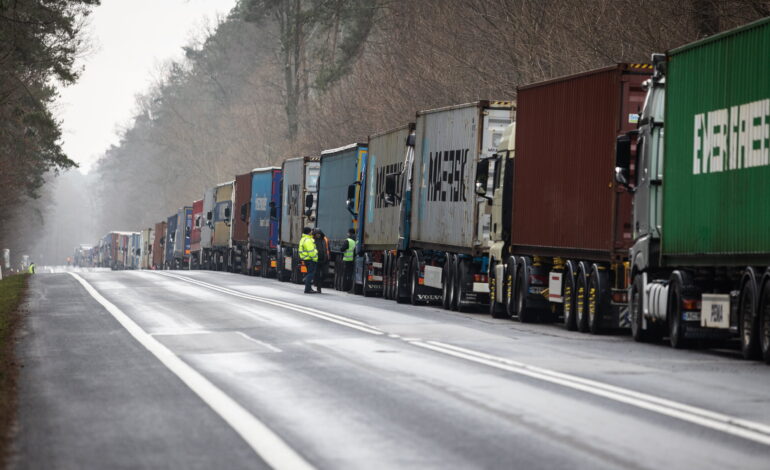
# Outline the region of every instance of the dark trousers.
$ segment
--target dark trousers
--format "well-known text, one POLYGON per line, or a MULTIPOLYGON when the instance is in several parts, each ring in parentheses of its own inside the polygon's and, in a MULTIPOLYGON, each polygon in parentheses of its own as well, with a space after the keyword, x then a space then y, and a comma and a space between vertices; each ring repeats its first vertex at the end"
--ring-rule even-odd
POLYGON ((329 263, 327 262, 318 262, 316 267, 316 271, 314 279, 314 284, 319 291, 323 286, 324 288, 324 283, 328 275, 328 271, 329 263))
POLYGON ((312 290, 312 285, 316 269, 317 264, 315 261, 308 260, 304 261, 307 271, 304 281, 305 287, 305 292, 308 292, 312 290))
POLYGON ((350 291, 353 287, 353 279, 355 266, 354 265, 354 261, 344 261, 344 277, 343 290, 350 291))

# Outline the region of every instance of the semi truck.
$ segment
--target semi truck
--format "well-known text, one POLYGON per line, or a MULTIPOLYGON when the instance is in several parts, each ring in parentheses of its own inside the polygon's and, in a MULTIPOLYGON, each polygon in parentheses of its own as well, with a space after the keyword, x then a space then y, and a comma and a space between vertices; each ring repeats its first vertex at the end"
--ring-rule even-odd
POLYGON ((231 250, 231 223, 232 201, 234 185, 234 181, 230 181, 216 186, 215 191, 215 204, 212 213, 212 217, 208 219, 212 229, 211 246, 213 269, 219 271, 232 270, 228 256, 231 250))
POLYGON ((281 206, 282 170, 276 166, 251 170, 251 181, 250 200, 245 215, 242 208, 241 218, 246 215, 248 223, 248 273, 255 275, 260 275, 264 277, 277 277, 278 255, 281 206))
MULTIPOLYGON (((355 143, 340 148, 325 150, 321 152, 318 186, 316 226, 323 231, 328 241, 330 254, 329 271, 333 278, 333 285, 336 290, 349 289, 347 276, 352 278, 354 272, 346 273, 343 259, 346 248, 349 228, 357 231, 356 239, 360 240, 358 229, 363 225, 359 223, 360 202, 363 195, 360 188, 365 187, 365 172, 367 156, 367 144, 355 143)), ((358 257, 359 267, 365 257, 358 257)), ((357 284, 357 293, 362 284, 357 284)))
POLYGON ((141 243, 141 234, 138 232, 132 232, 130 236, 129 243, 129 263, 127 267, 129 269, 140 269, 141 243))
POLYGON ((667 336, 672 347, 683 348, 696 340, 738 338, 744 358, 761 357, 770 363, 770 213, 767 209, 770 189, 766 183, 770 177, 770 82, 767 78, 770 67, 770 19, 765 19, 652 57, 654 73, 646 83, 647 93, 638 128, 617 137, 616 181, 633 195, 633 244, 630 251, 630 272, 628 278, 632 335, 636 341, 651 341, 667 336))
POLYGON ((201 253, 201 231, 203 219, 203 199, 192 202, 192 218, 190 236, 190 252, 188 269, 200 269, 201 253))
POLYGON ((200 260, 199 264, 201 268, 209 270, 213 268, 212 240, 214 211, 216 204, 216 187, 212 187, 205 190, 202 205, 202 216, 200 220, 200 260))
POLYGON ((278 254, 278 280, 285 282, 290 281, 296 283, 301 283, 305 267, 299 258, 298 247, 304 226, 315 227, 316 215, 316 197, 318 190, 318 181, 320 169, 320 162, 318 157, 307 156, 288 159, 283 162, 282 169, 283 181, 281 193, 281 201, 280 246, 278 254))
POLYGON ((192 221, 192 206, 186 206, 179 209, 176 214, 169 216, 167 220, 167 237, 165 259, 165 263, 166 269, 181 269, 189 265, 191 227, 192 221))
POLYGON ((178 212, 176 212, 166 218, 166 238, 164 246, 164 269, 175 269, 174 248, 177 231, 179 225, 178 218, 178 212))
POLYGON ((415 124, 411 123, 401 127, 370 136, 368 140, 368 153, 365 178, 364 205, 359 217, 363 221, 358 231, 361 235, 361 261, 362 269, 356 271, 355 282, 365 296, 378 294, 387 299, 394 299, 397 288, 397 266, 398 253, 407 248, 408 232, 407 202, 412 189, 407 189, 406 184, 410 179, 414 150, 415 124), (386 192, 386 183, 390 184, 390 197, 386 192))
POLYGON ((152 250, 154 234, 154 230, 151 228, 146 228, 141 231, 141 244, 140 265, 140 269, 151 269, 152 265, 152 250))
POLYGON ((493 170, 486 181, 477 182, 480 194, 491 190, 490 205, 501 204, 502 211, 492 210, 501 218, 491 217, 493 254, 489 267, 490 311, 497 316, 509 316, 522 322, 562 320, 568 329, 596 333, 604 329, 627 328, 629 324, 625 279, 628 273, 628 251, 631 241, 631 195, 613 182, 615 138, 636 127, 644 96, 642 82, 650 76, 650 66, 643 64, 619 64, 614 66, 520 87, 517 96, 515 143, 500 151, 497 160, 509 162, 496 166, 505 177, 499 179, 493 170))
POLYGON ((252 180, 252 172, 235 176, 232 200, 235 213, 232 217, 230 247, 228 251, 228 265, 231 271, 235 272, 248 273, 248 254, 249 232, 249 206, 251 198, 252 180))
POLYGON ((155 270, 163 269, 164 265, 165 257, 166 231, 166 221, 162 221, 155 224, 152 251, 152 269, 157 269, 155 270))
MULTIPOLYGON (((475 182, 478 165, 494 155, 503 132, 512 121, 512 103, 500 101, 481 101, 473 103, 418 112, 415 133, 414 159, 407 171, 411 176, 406 183, 411 201, 408 205, 408 218, 402 222, 408 225, 409 240, 398 254, 397 265, 397 301, 409 300, 412 304, 440 302, 445 309, 462 310, 487 302, 489 291, 487 279, 489 238, 489 216, 487 212, 487 198, 477 193, 475 182)), ((397 173, 392 173, 385 183, 387 197, 397 199, 397 173)))

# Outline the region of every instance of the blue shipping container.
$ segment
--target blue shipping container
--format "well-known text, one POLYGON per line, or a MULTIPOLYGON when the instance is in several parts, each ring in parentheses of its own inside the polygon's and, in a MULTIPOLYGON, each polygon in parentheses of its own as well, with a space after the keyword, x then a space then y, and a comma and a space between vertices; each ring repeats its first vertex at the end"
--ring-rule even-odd
POLYGON ((249 238, 251 246, 261 249, 275 249, 279 242, 279 231, 281 208, 281 189, 282 177, 281 168, 269 168, 257 169, 252 172, 252 182, 249 227, 249 238), (276 211, 271 211, 272 206, 276 211), (270 217, 272 212, 274 216, 270 217))

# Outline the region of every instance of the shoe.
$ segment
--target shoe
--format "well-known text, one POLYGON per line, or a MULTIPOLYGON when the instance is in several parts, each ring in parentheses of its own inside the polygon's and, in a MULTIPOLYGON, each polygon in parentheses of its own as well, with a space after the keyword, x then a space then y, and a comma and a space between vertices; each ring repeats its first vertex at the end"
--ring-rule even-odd
POLYGON ((319 292, 312 290, 311 290, 309 291, 304 291, 305 294, 315 294, 319 292))

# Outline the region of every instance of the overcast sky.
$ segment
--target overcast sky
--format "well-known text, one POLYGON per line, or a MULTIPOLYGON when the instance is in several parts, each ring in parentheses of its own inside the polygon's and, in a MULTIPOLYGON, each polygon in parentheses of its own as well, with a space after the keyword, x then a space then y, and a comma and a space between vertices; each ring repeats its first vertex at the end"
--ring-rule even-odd
POLYGON ((214 25, 217 17, 227 15, 237 0, 103 0, 90 16, 87 34, 92 48, 80 62, 85 68, 77 84, 61 89, 56 115, 62 121, 64 149, 68 156, 80 164, 82 171, 87 171, 110 145, 118 142, 118 131, 128 123, 135 110, 135 96, 145 91, 158 76, 160 67, 167 61, 183 57, 181 48, 199 35, 206 25, 214 25))

